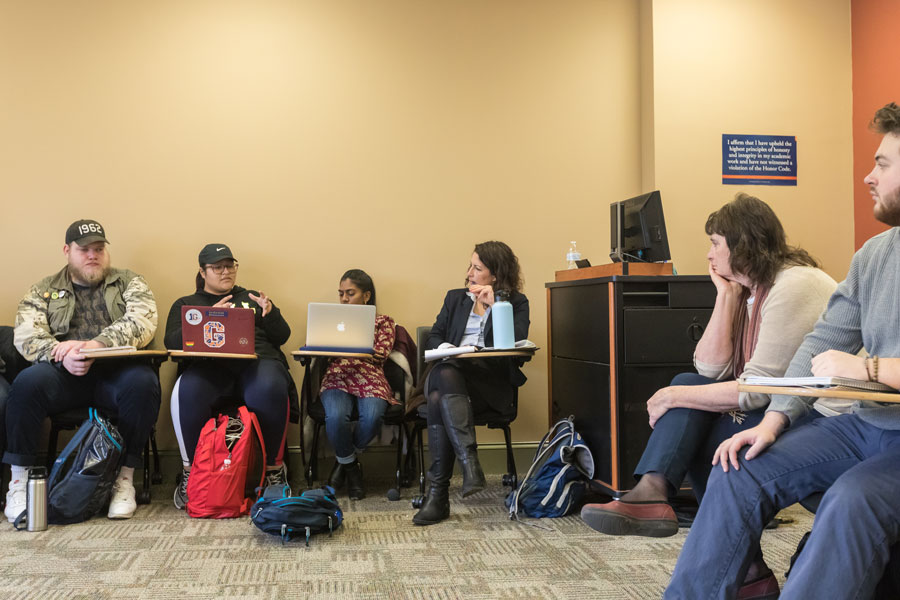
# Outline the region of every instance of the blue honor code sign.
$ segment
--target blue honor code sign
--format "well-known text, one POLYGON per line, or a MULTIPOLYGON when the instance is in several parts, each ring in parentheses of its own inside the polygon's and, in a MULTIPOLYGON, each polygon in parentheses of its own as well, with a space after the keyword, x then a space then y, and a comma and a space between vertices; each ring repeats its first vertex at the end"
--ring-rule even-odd
POLYGON ((797 145, 795 136, 748 135, 722 134, 722 183, 729 185, 770 185, 797 186, 797 145))

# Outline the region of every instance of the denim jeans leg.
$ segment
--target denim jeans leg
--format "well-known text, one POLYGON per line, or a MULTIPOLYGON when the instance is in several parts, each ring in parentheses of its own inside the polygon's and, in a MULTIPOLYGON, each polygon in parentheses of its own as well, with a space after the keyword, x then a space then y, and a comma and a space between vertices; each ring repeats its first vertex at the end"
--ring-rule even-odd
MULTIPOLYGON (((655 472, 664 476, 669 483, 670 493, 675 493, 680 487, 692 461, 706 440, 708 432, 715 422, 720 417, 720 413, 684 408, 676 408, 668 411, 657 421, 634 473, 636 480, 646 473, 655 472)), ((718 381, 693 373, 681 373, 672 380, 671 385, 680 386, 707 385, 718 381)))
POLYGON ((698 450, 691 461, 688 470, 688 478, 698 503, 702 501, 712 467, 711 461, 717 448, 724 440, 741 431, 758 425, 765 413, 765 409, 746 412, 742 418, 736 418, 731 413, 719 414, 710 427, 703 443, 698 450))
POLYGON ((357 400, 358 405, 359 419, 354 436, 354 446, 357 451, 363 451, 373 439, 377 436, 381 429, 384 414, 388 405, 386 401, 382 399, 373 397, 364 397, 357 400))
POLYGON ((900 494, 900 431, 875 430, 870 433, 872 438, 882 440, 878 453, 864 460, 841 475, 826 492, 818 509, 810 538, 792 569, 780 598, 871 598, 891 556, 891 548, 900 538, 900 525, 896 502, 900 494), (823 565, 839 565, 834 568, 823 568, 823 565))
POLYGON ((356 397, 341 390, 333 389, 321 391, 320 397, 325 410, 325 424, 326 434, 335 451, 336 460, 340 463, 352 463, 355 459, 352 440, 351 421, 352 410, 356 397))
POLYGON ((744 459, 745 448, 740 454, 740 470, 731 469, 725 474, 718 465, 712 470, 704 499, 686 540, 664 598, 734 598, 755 555, 764 527, 778 511, 815 492, 825 490, 844 472, 859 462, 860 449, 854 438, 839 431, 839 419, 856 418, 851 414, 814 421, 786 432, 767 451, 750 461, 744 459))

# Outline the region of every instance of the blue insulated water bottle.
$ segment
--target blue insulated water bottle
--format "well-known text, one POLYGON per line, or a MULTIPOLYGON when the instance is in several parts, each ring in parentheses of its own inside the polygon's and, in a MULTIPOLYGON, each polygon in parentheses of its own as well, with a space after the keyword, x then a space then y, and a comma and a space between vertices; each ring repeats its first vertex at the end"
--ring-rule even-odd
POLYGON ((504 290, 496 292, 495 300, 491 312, 493 327, 493 344, 495 348, 511 349, 515 347, 515 338, 513 316, 513 308, 509 301, 510 293, 504 290))

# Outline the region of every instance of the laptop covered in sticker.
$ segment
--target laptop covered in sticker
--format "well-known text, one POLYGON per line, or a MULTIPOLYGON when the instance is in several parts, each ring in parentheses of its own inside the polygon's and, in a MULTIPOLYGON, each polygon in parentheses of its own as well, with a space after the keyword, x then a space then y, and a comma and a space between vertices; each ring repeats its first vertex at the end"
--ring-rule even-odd
POLYGON ((255 354, 255 311, 250 308, 236 308, 184 305, 182 309, 182 346, 184 352, 205 352, 239 354, 255 354))

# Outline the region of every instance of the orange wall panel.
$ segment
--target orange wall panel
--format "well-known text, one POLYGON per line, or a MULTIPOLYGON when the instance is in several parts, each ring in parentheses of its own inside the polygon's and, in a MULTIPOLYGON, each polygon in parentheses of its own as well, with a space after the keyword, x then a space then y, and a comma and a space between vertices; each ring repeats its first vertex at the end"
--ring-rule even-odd
POLYGON ((900 3, 895 0, 853 0, 851 6, 852 62, 853 122, 854 229, 856 249, 871 237, 888 227, 876 221, 872 214, 872 200, 862 180, 872 168, 874 155, 881 138, 869 130, 868 126, 875 111, 891 101, 900 103, 900 43, 897 38, 900 25, 900 3))

